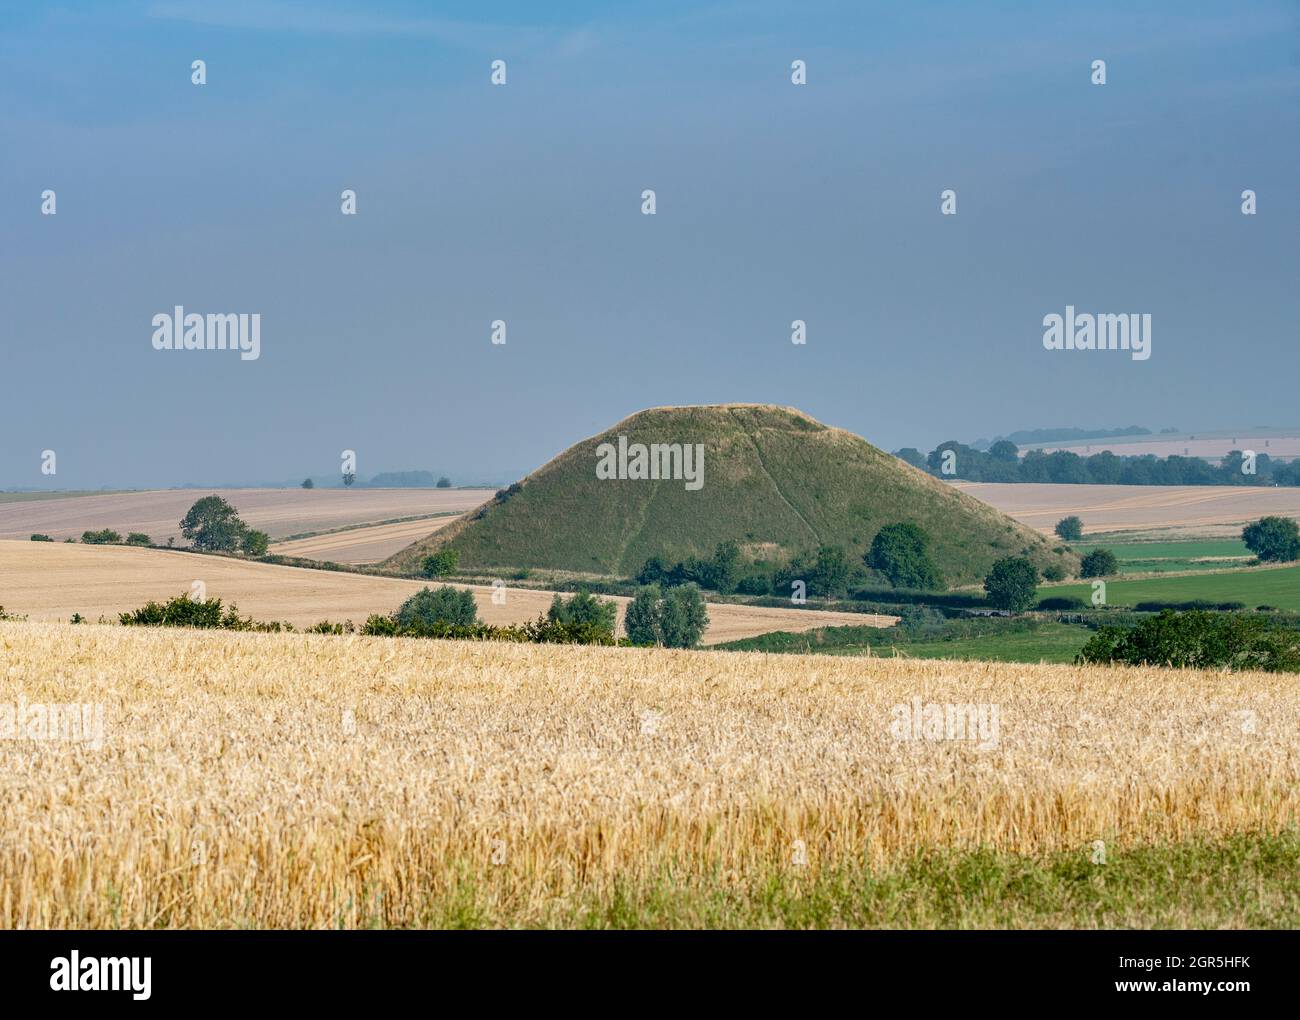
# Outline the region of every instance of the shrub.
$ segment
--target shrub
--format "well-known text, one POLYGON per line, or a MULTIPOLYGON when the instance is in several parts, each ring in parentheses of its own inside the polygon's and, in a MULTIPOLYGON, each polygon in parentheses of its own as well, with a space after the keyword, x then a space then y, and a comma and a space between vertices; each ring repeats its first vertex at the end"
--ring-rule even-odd
POLYGON ((1025 610, 1035 602, 1038 574, 1032 562, 1024 558, 1006 557, 995 562, 984 582, 984 586, 989 602, 996 607, 1013 612, 1025 610))
POLYGON ((868 566, 884 575, 894 587, 918 590, 929 590, 942 588, 939 574, 929 555, 929 536, 922 528, 909 522, 884 525, 874 537, 865 561, 868 566))
POLYGON ((587 626, 613 640, 617 616, 617 604, 611 600, 599 599, 584 591, 580 591, 565 600, 560 594, 556 594, 545 618, 551 623, 572 626, 587 626))
POLYGON ((1071 612, 1091 609, 1090 604, 1084 599, 1074 596, 1059 596, 1040 599, 1034 609, 1041 611, 1067 611, 1071 612))
POLYGON ((129 546, 138 546, 147 547, 153 545, 149 535, 139 532, 132 532, 127 535, 125 544, 129 546))
POLYGON ((1082 664, 1110 663, 1181 668, 1258 670, 1300 672, 1300 633, 1280 627, 1267 618, 1195 610, 1181 613, 1165 609, 1154 619, 1149 619, 1130 629, 1108 626, 1100 628, 1079 653, 1076 661, 1082 664))
POLYGON ((745 576, 738 583, 736 589, 740 594, 758 596, 772 594, 772 579, 770 575, 763 573, 756 573, 745 576))
POLYGON ((258 623, 248 618, 241 618, 234 604, 223 612, 221 599, 194 600, 186 592, 163 603, 151 601, 136 611, 120 613, 119 620, 124 625, 190 627, 205 629, 251 630, 277 632, 282 630, 292 630, 291 625, 276 623, 258 623))
POLYGON ((30 535, 30 540, 34 542, 52 542, 53 540, 50 536, 40 533, 30 535))
POLYGON ((451 488, 451 482, 449 478, 445 476, 441 476, 436 483, 436 488, 451 488))
POLYGON ((1047 581, 1063 581, 1068 576, 1064 566, 1058 563, 1049 563, 1042 571, 1043 579, 1047 581))
POLYGON ((1111 551, 1104 549, 1096 549, 1086 554, 1081 561, 1080 576, 1084 578, 1091 578, 1111 576, 1119 572, 1119 566, 1117 558, 1111 551))
POLYGON ((1276 516, 1267 516, 1247 526, 1242 533, 1243 542, 1261 561, 1286 562, 1300 559, 1300 525, 1293 519, 1276 516))
POLYGON ((455 573, 458 567, 458 551, 450 548, 444 548, 423 558, 421 565, 421 572, 423 576, 431 578, 447 576, 455 573))
POLYGON ((394 621, 400 627, 443 624, 454 626, 472 626, 478 623, 476 603, 472 591, 444 585, 435 590, 426 587, 406 600, 394 615, 394 621))
POLYGON ((98 531, 84 531, 80 541, 86 544, 119 544, 123 541, 121 534, 111 529, 105 529, 98 531))
POLYGON ((1083 534, 1083 523, 1078 516, 1072 515, 1059 520, 1054 529, 1056 535, 1066 541, 1077 541, 1081 539, 1083 534))

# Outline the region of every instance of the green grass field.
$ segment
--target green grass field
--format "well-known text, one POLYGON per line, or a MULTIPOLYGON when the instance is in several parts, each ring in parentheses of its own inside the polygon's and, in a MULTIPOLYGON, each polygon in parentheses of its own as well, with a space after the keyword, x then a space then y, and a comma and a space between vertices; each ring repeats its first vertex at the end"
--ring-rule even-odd
POLYGON ((1239 539, 1205 540, 1178 542, 1137 542, 1126 544, 1122 540, 1072 543, 1070 547, 1083 554, 1098 548, 1109 549, 1120 562, 1121 574, 1214 570, 1233 565, 1229 562, 1218 561, 1200 562, 1205 557, 1251 557, 1251 553, 1239 539))
MULTIPOLYGON (((889 631, 859 627, 824 628, 803 633, 776 632, 720 645, 719 649, 781 653, 810 653, 845 656, 868 655, 887 657, 896 655, 924 659, 976 660, 1033 663, 1070 663, 1093 632, 1082 626, 1043 621, 1032 627, 1007 627, 998 632, 931 640, 908 640, 889 631)), ((989 625, 995 621, 979 621, 989 625)))
MULTIPOLYGON (((1241 602, 1251 609, 1262 604, 1284 609, 1300 610, 1300 565, 1278 569, 1252 568, 1218 573, 1162 578, 1158 577, 1133 580, 1107 580, 1106 593, 1107 604, 1114 606, 1131 606, 1148 601, 1181 602, 1200 600, 1215 602, 1241 602)), ((1040 597, 1073 596, 1086 600, 1091 599, 1091 582, 1039 588, 1040 597)))

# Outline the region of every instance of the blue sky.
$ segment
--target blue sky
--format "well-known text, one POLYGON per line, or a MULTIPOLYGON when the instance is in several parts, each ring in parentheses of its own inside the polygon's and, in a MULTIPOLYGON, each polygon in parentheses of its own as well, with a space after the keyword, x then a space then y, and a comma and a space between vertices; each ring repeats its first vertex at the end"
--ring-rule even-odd
POLYGON ((890 449, 1062 424, 1199 428, 1300 424, 1296 283, 1300 278, 1300 6, 1296 3, 860 3, 224 3, 12 3, 0 11, 0 329, 5 383, 0 408, 0 486, 69 488, 283 480, 336 470, 341 449, 357 450, 359 473, 426 467, 464 481, 509 480, 641 407, 758 400, 795 406, 890 449), (262 357, 249 363, 222 352, 155 352, 150 319, 180 303, 190 311, 261 313, 262 357), (1153 357, 1139 363, 1118 352, 1044 351, 1042 317, 1069 304, 1083 311, 1152 313, 1153 357), (790 60, 807 60, 809 85, 790 85, 790 60), (359 215, 339 214, 342 189, 357 190, 359 215), (56 479, 39 475, 43 449, 59 454, 56 479), (940 216, 939 193, 957 190, 958 215, 940 216), (1240 215, 1240 192, 1257 191, 1259 215, 1240 215), (489 344, 491 320, 508 321, 507 345, 489 344), (490 85, 489 64, 507 60, 508 85, 490 85), (807 346, 790 344, 791 320, 808 322, 807 346), (40 193, 57 191, 58 215, 40 215, 40 193), (1107 60, 1107 85, 1089 83, 1094 58, 1107 60), (639 214, 644 188, 657 191, 657 215, 639 214), (209 83, 191 85, 190 61, 202 58, 209 83))

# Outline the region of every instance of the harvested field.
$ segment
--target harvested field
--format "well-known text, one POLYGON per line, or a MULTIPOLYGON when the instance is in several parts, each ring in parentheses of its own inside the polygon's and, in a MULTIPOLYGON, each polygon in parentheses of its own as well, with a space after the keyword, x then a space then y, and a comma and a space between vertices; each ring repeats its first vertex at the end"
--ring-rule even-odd
MULTIPOLYGON (((178 551, 73 544, 0 541, 0 606, 35 620, 67 621, 75 612, 92 621, 104 616, 110 620, 151 600, 161 600, 190 590, 195 579, 203 582, 207 597, 237 604, 242 614, 261 620, 281 620, 302 628, 323 620, 363 622, 371 613, 389 613, 414 592, 434 583, 266 564, 178 551)), ((889 626, 895 617, 864 614, 710 604, 710 626, 704 639, 709 645, 776 630, 801 630, 845 624, 889 626)), ((475 591, 480 617, 490 624, 522 623, 544 613, 553 598, 553 592, 506 588, 504 605, 493 602, 491 586, 458 585, 475 591)), ((629 599, 616 597, 621 612, 629 599)))
POLYGON ((954 482, 953 486, 991 505, 1028 526, 1049 533, 1061 518, 1072 514, 1082 517, 1085 532, 1170 528, 1205 528, 1207 534, 1223 534, 1230 530, 1229 526, 1243 524, 1268 514, 1300 518, 1300 487, 1164 486, 1128 486, 1116 485, 954 482))
POLYGON ((178 523, 195 501, 214 492, 234 505, 246 523, 269 534, 272 540, 305 533, 415 516, 471 509, 492 496, 492 489, 294 489, 198 489, 154 490, 0 502, 0 539, 27 539, 33 533, 45 533, 56 539, 79 538, 84 531, 111 528, 123 534, 135 530, 149 535, 157 545, 172 537, 181 542, 178 523))
POLYGON ((447 516, 360 527, 272 544, 269 550, 273 554, 349 564, 364 564, 378 562, 418 540, 441 529, 459 518, 459 513, 447 516))
POLYGON ((6 697, 29 704, 102 706, 102 739, 0 739, 0 927, 347 927, 443 925, 631 925, 644 916, 692 927, 727 922, 844 925, 868 908, 879 923, 973 922, 941 911, 979 868, 996 879, 990 894, 1023 911, 1038 884, 1067 879, 1061 902, 1097 902, 1096 913, 1053 915, 1055 923, 1285 924, 1296 917, 1294 843, 1231 843, 1295 830, 1300 779, 1300 704, 1292 676, 649 650, 0 623, 6 697), (929 734, 897 722, 916 702, 978 705, 993 725, 929 734), (1028 884, 999 854, 1060 854, 1054 867, 1028 884), (1105 892, 1128 880, 1149 891, 1131 904, 1105 892), (921 875, 892 892, 873 884, 903 868, 921 875), (1205 904, 1222 881, 1238 882, 1230 896, 1205 904), (946 866, 948 851, 987 855, 946 866), (861 896, 836 883, 863 882, 861 896))

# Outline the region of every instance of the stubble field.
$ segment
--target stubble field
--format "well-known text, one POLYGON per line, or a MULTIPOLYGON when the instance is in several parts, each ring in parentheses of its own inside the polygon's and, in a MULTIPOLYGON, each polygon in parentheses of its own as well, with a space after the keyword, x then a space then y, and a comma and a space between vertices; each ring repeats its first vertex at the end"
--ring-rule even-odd
POLYGON ((1060 519, 1073 514, 1082 517, 1085 534, 1101 531, 1142 530, 1166 528, 1199 529, 1208 534, 1226 536, 1240 532, 1240 525, 1267 515, 1300 517, 1300 487, 1164 486, 1133 486, 1119 485, 955 482, 954 486, 1031 527, 1049 534, 1060 519))
MULTIPOLYGON (((303 629, 323 620, 361 624, 373 613, 389 614, 416 591, 442 582, 410 580, 267 564, 227 557, 119 546, 0 541, 0 606, 34 620, 68 621, 75 612, 92 622, 138 608, 148 601, 163 601, 182 593, 195 593, 194 581, 202 582, 202 595, 238 605, 241 614, 265 621, 284 621, 303 629)), ((831 625, 892 626, 895 616, 709 603, 709 626, 702 641, 713 644, 777 630, 800 631, 831 625)), ((554 592, 508 587, 499 594, 489 585, 456 585, 474 591, 480 618, 491 624, 516 624, 537 619, 551 604, 554 592)), ((629 598, 610 597, 618 605, 620 621, 629 598)))
POLYGON ((492 489, 294 489, 182 489, 71 495, 0 502, 0 539, 28 539, 32 533, 44 533, 60 541, 68 537, 79 539, 84 531, 111 528, 123 534, 135 530, 149 535, 157 545, 171 537, 183 544, 178 525, 194 501, 216 493, 234 505, 245 522, 275 539, 348 526, 394 520, 418 515, 470 510, 492 496, 492 489))
POLYGON ((1300 922, 1300 882, 1295 871, 1300 708, 1292 680, 1283 676, 405 640, 138 630, 61 624, 0 623, 4 700, 104 705, 103 746, 0 739, 0 927, 563 925, 567 926, 1292 925, 1300 922), (917 700, 996 707, 998 724, 959 739, 897 725, 899 707, 917 700))

